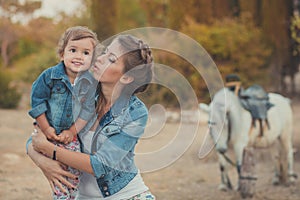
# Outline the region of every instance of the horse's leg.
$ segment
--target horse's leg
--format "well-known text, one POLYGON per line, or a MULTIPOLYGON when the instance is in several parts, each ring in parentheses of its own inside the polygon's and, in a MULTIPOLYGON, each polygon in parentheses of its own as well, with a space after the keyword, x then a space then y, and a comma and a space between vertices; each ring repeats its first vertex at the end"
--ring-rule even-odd
POLYGON ((280 156, 280 152, 282 147, 280 137, 278 137, 275 140, 269 148, 270 156, 272 157, 273 165, 273 169, 274 173, 272 179, 272 184, 274 185, 278 185, 280 184, 281 174, 281 167, 280 156))
POLYGON ((297 177, 293 169, 294 162, 293 149, 292 143, 291 132, 287 132, 286 130, 280 138, 281 142, 281 148, 280 159, 283 172, 282 177, 283 175, 283 181, 289 180, 287 181, 290 183, 294 183, 297 177))
POLYGON ((236 144, 234 147, 234 149, 236 157, 236 165, 238 176, 237 184, 236 188, 237 192, 240 188, 240 182, 241 168, 242 164, 243 156, 244 145, 240 144, 236 144))
POLYGON ((232 185, 230 179, 228 175, 228 166, 227 162, 224 158, 220 153, 218 153, 219 159, 220 168, 221 176, 221 183, 218 188, 219 190, 226 191, 229 189, 231 190, 232 189, 232 185))
MULTIPOLYGON (((280 184, 281 170, 280 153, 277 151, 281 151, 278 149, 274 149, 273 153, 274 167, 274 175, 272 179, 272 184, 274 185, 278 185, 280 184)), ((281 148, 280 146, 279 148, 281 148)))

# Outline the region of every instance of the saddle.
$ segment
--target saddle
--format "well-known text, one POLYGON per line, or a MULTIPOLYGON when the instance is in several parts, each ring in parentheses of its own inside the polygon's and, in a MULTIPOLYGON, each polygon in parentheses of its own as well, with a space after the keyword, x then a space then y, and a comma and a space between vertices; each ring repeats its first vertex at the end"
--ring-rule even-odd
POLYGON ((264 133, 264 129, 262 125, 262 121, 265 121, 269 129, 270 127, 269 122, 267 118, 267 111, 273 106, 274 106, 271 102, 270 104, 268 93, 260 86, 255 84, 244 90, 239 93, 239 98, 241 103, 243 107, 251 113, 252 119, 252 126, 256 127, 255 126, 255 123, 257 119, 259 121, 260 135, 258 136, 262 137, 264 133))

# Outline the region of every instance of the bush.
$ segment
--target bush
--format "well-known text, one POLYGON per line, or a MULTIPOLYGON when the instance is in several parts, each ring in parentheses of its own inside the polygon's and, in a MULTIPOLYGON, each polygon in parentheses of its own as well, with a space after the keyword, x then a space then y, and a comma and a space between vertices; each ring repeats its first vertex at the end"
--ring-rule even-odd
POLYGON ((229 73, 235 73, 239 75, 245 84, 251 84, 255 83, 264 85, 268 83, 266 76, 268 72, 268 64, 272 52, 272 48, 270 44, 266 42, 265 36, 262 31, 252 23, 252 19, 248 15, 244 15, 237 19, 223 19, 217 20, 210 25, 200 24, 190 19, 187 24, 183 27, 181 31, 192 37, 204 47, 211 56, 217 65, 222 75, 225 76, 229 73))
POLYGON ((9 109, 13 108, 17 108, 21 98, 21 94, 18 92, 16 88, 11 86, 10 84, 11 82, 11 78, 7 75, 0 71, 0 108, 9 108, 9 109))

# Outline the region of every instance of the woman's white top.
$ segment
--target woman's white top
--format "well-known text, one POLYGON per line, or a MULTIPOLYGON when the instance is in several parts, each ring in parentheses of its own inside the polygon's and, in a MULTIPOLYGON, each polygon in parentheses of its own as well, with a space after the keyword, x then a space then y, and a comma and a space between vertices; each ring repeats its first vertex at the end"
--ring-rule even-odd
MULTIPOLYGON (((79 200, 99 200, 103 199, 108 200, 114 200, 119 199, 117 200, 128 199, 136 195, 144 192, 148 190, 149 188, 145 185, 139 171, 137 174, 125 187, 118 192, 108 197, 104 198, 99 189, 98 186, 95 176, 85 172, 82 172, 81 176, 80 177, 79 189, 79 193, 76 199, 79 200)), ((82 138, 82 143, 84 143, 84 151, 90 153, 91 147, 92 138, 94 134, 94 131, 89 131, 88 133, 83 135, 82 138)))

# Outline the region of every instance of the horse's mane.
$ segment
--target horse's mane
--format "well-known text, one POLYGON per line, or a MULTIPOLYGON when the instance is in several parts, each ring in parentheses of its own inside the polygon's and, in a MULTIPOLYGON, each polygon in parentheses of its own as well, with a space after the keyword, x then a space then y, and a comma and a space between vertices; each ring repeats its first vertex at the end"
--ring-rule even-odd
POLYGON ((213 103, 215 104, 224 105, 230 102, 228 100, 229 98, 228 97, 235 95, 233 92, 226 87, 225 87, 223 88, 218 91, 217 92, 214 96, 213 99, 213 103))

